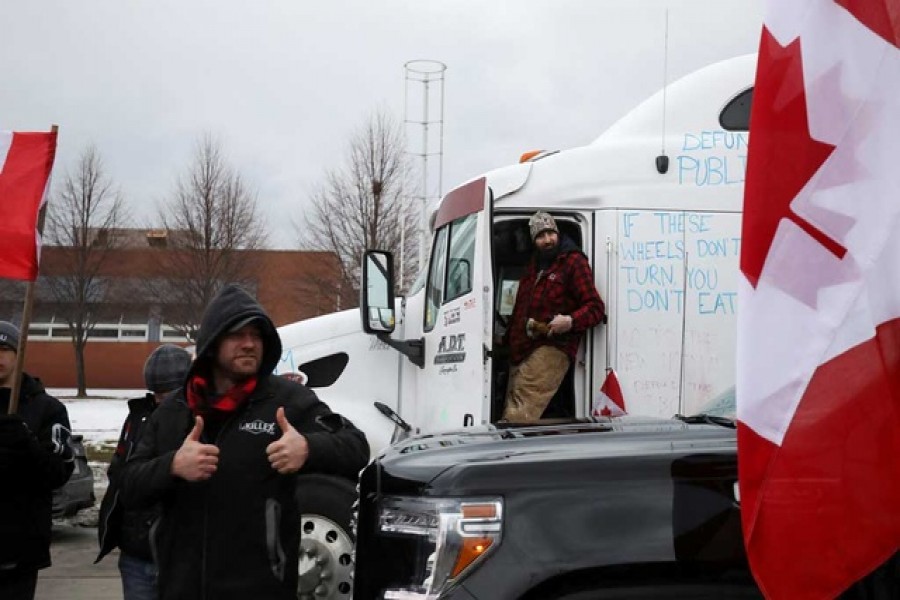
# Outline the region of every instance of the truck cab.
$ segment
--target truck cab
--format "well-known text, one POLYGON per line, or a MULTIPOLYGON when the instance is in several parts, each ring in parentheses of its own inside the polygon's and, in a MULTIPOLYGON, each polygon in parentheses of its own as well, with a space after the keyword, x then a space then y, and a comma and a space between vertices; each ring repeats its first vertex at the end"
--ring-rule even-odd
POLYGON ((597 288, 607 307, 608 322, 589 331, 559 391, 543 417, 583 417, 592 413, 601 385, 613 370, 620 382, 628 413, 657 416, 689 413, 734 384, 736 309, 741 210, 755 57, 745 56, 713 65, 679 80, 637 107, 588 146, 560 152, 545 152, 469 181, 446 194, 433 213, 430 255, 420 288, 402 300, 394 301, 391 256, 370 251, 363 267, 363 329, 407 357, 398 366, 396 401, 392 408, 417 431, 427 432, 498 421, 502 413, 509 364, 499 343, 514 303, 518 280, 532 254, 527 218, 539 209, 553 214, 560 228, 590 260, 597 288))
MULTIPOLYGON (((500 344, 515 301, 517 282, 532 253, 527 219, 538 209, 552 213, 560 229, 588 258, 609 320, 587 332, 565 379, 542 417, 583 420, 593 413, 606 378, 618 375, 628 414, 661 417, 694 413, 703 402, 734 386, 736 296, 741 209, 755 56, 744 56, 712 65, 669 85, 630 112, 589 145, 560 152, 544 152, 470 180, 447 193, 432 212, 428 260, 416 283, 403 298, 396 298, 392 256, 376 250, 367 252, 362 265, 361 307, 279 327, 284 349, 276 373, 303 372, 320 398, 363 430, 375 455, 394 455, 389 446, 403 437, 458 429, 492 428, 502 416, 509 362, 500 344)), ((301 595, 345 599, 351 592, 351 506, 355 493, 350 482, 325 479, 304 483, 301 595)))

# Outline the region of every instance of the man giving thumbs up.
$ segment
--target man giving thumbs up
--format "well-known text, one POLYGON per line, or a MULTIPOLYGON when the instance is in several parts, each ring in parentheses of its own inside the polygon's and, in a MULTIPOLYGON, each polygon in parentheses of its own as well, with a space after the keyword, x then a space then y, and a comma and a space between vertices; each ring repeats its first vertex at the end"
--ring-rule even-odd
POLYGON ((200 441, 203 430, 203 418, 197 415, 194 426, 173 458, 171 472, 175 475, 189 481, 201 481, 209 479, 215 471, 218 463, 219 448, 213 444, 205 444, 200 441))
POLYGON ((192 598, 240 599, 245 598, 296 599, 300 517, 296 499, 296 473, 327 473, 355 479, 370 455, 364 435, 343 417, 333 413, 306 387, 271 374, 281 355, 281 342, 273 323, 259 304, 242 288, 229 284, 212 300, 203 317, 197 341, 197 356, 181 392, 155 410, 139 445, 123 472, 122 495, 127 506, 160 502, 164 510, 154 536, 161 600, 192 598))

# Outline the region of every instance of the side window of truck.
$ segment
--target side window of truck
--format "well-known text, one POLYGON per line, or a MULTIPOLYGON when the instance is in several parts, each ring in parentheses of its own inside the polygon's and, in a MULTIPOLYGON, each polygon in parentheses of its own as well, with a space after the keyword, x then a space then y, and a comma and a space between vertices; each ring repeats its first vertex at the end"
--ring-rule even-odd
POLYGON ((424 331, 432 330, 437 319, 437 314, 443 301, 445 276, 447 257, 447 242, 450 223, 437 231, 431 257, 426 290, 426 305, 424 315, 424 331))
POLYGON ((426 288, 426 308, 424 318, 424 331, 430 331, 434 327, 440 307, 448 302, 472 291, 474 268, 477 215, 471 214, 455 220, 443 227, 436 233, 426 288))
POLYGON ((753 87, 743 91, 730 101, 726 105, 721 112, 719 118, 719 122, 723 129, 730 131, 749 131, 749 127, 753 93, 753 87))
POLYGON ((453 221, 450 225, 449 259, 446 292, 444 302, 448 302, 472 291, 473 272, 474 266, 477 217, 474 213, 453 221))

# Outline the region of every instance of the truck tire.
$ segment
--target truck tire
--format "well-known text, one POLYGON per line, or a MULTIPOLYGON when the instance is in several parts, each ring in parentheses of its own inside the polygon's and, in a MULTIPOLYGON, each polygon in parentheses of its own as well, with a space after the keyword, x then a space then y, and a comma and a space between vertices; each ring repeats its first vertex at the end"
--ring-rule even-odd
POLYGON ((351 524, 353 517, 353 507, 357 494, 354 483, 342 478, 322 475, 306 475, 298 478, 297 495, 301 521, 301 539, 299 553, 297 599, 302 600, 342 600, 352 598, 352 552, 355 539, 351 524))

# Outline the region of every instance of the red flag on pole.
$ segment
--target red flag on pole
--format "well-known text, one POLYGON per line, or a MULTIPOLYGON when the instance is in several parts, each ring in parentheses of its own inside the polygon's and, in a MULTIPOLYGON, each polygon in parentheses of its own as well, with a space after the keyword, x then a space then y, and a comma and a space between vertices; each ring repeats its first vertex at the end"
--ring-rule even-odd
POLYGON ((610 368, 599 393, 594 399, 593 408, 592 412, 593 416, 620 416, 626 414, 625 403, 621 388, 614 370, 610 368))
POLYGON ((900 137, 900 0, 768 0, 762 35, 752 112, 742 238, 737 387, 740 494, 746 549, 755 578, 768 598, 834 598, 900 549, 900 283, 900 137))
POLYGON ((0 278, 34 281, 37 277, 41 242, 37 227, 39 212, 45 201, 49 178, 55 154, 57 136, 56 132, 40 133, 17 133, 0 131, 0 278))

